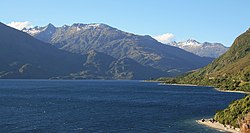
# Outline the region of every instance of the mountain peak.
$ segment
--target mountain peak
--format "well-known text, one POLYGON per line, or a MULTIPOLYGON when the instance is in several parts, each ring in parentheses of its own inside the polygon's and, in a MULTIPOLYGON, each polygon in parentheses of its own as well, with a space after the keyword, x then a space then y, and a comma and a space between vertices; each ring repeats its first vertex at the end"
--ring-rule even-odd
POLYGON ((189 43, 200 44, 201 44, 201 43, 193 39, 189 39, 185 42, 189 43))
POLYGON ((26 32, 31 35, 36 35, 40 33, 45 31, 49 33, 47 34, 53 34, 55 32, 56 28, 53 24, 49 23, 49 24, 43 27, 36 26, 32 28, 26 29, 28 28, 24 28, 20 31, 26 32))
POLYGON ((228 48, 223 45, 224 44, 218 43, 211 43, 207 42, 201 43, 193 39, 188 39, 187 41, 179 42, 172 42, 168 44, 172 46, 178 47, 187 51, 193 53, 202 57, 209 57, 216 58, 218 57, 227 51, 228 48))
POLYGON ((52 24, 50 23, 45 27, 50 28, 54 28, 56 27, 52 24))
POLYGON ((178 45, 183 46, 199 46, 203 45, 199 42, 193 39, 188 39, 187 41, 179 42, 178 45))

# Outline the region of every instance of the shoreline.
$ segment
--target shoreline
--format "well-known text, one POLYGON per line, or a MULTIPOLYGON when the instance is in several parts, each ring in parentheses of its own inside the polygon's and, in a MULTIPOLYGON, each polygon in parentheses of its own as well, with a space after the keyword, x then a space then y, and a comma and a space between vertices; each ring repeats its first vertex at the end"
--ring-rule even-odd
POLYGON ((181 86, 197 86, 199 85, 187 84, 171 84, 163 83, 159 83, 162 85, 168 85, 181 86))
MULTIPOLYGON (((197 123, 201 125, 203 125, 209 128, 212 128, 221 132, 237 133, 240 133, 240 129, 238 128, 231 128, 231 126, 229 125, 225 125, 225 126, 222 124, 218 122, 213 122, 209 121, 212 119, 204 119, 204 121, 200 120, 196 120, 197 123)), ((249 96, 250 92, 238 91, 226 90, 222 90, 218 88, 216 88, 212 86, 206 86, 208 87, 212 87, 212 89, 213 89, 220 92, 235 93, 248 94, 249 96)), ((158 83, 161 85, 171 85, 186 86, 197 86, 199 85, 185 84, 174 84, 158 83)))
POLYGON ((204 119, 204 121, 200 120, 196 120, 197 123, 201 125, 207 126, 207 127, 215 129, 222 132, 236 133, 240 133, 240 129, 239 128, 235 128, 235 129, 230 127, 229 125, 225 125, 225 126, 222 124, 218 122, 213 122, 209 121, 212 119, 204 119))
MULTIPOLYGON (((216 88, 212 86, 201 86, 204 87, 211 87, 216 90, 220 92, 236 93, 249 94, 250 94, 250 92, 241 91, 227 90, 222 90, 218 88, 216 88)), ((144 81, 147 82, 159 82, 159 85, 168 85, 183 86, 198 86, 200 85, 186 84, 174 84, 166 83, 159 81, 144 81)))
POLYGON ((213 88, 216 90, 222 92, 235 93, 249 94, 250 94, 250 92, 239 91, 227 90, 222 90, 218 88, 213 88))
MULTIPOLYGON (((209 128, 212 128, 221 132, 238 133, 240 133, 240 129, 238 128, 234 128, 229 125, 224 125, 216 121, 213 122, 209 120, 213 120, 210 118, 210 119, 196 120, 197 123, 201 125, 205 126, 209 128)), ((229 90, 224 90, 217 88, 216 88, 212 86, 205 86, 208 87, 212 87, 212 89, 213 89, 220 92, 233 93, 237 93, 246 94, 250 95, 250 92, 241 91, 229 90)), ((159 85, 168 85, 185 86, 198 86, 200 85, 186 84, 173 84, 161 82, 159 82, 159 85)), ((146 82, 150 82, 152 81, 148 81, 146 82)))
POLYGON ((161 81, 151 80, 141 80, 141 82, 153 82, 151 83, 157 82, 161 83, 165 81, 161 81))

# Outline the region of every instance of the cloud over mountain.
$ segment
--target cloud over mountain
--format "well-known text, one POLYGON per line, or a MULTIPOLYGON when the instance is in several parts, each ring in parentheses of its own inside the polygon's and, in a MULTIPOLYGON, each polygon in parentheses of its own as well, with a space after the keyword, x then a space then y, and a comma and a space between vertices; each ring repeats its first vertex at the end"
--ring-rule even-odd
POLYGON ((21 30, 24 28, 29 28, 33 27, 31 22, 27 21, 23 21, 25 22, 12 22, 8 24, 7 25, 16 29, 21 30))
POLYGON ((173 41, 175 37, 172 33, 165 33, 167 34, 158 35, 154 37, 153 38, 160 42, 165 44, 169 43, 173 41))

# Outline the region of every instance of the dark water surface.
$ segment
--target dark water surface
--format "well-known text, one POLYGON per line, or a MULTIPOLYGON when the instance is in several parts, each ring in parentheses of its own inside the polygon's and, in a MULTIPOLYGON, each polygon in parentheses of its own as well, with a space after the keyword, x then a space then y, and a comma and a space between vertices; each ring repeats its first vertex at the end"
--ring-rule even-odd
POLYGON ((219 92, 209 87, 197 87, 162 85, 158 85, 158 83, 148 83, 137 81, 92 81, 44 80, 0 80, 0 132, 85 132, 108 132, 113 133, 128 132, 141 133, 145 132, 154 133, 164 132, 169 133, 212 133, 217 131, 198 124, 194 121, 197 119, 212 117, 216 111, 225 108, 233 100, 241 98, 244 96, 243 94, 219 92))

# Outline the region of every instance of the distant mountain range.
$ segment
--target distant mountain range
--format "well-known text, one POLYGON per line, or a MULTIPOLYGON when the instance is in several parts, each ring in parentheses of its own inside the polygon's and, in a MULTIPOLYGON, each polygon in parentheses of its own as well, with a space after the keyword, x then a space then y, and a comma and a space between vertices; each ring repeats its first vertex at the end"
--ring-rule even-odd
POLYGON ((162 44, 158 42, 149 36, 141 36, 121 31, 104 24, 74 24, 71 26, 56 27, 51 24, 44 27, 36 27, 29 29, 17 30, 0 23, 0 78, 34 78, 45 79, 49 78, 58 79, 150 79, 165 76, 172 76, 201 67, 212 61, 212 58, 203 58, 178 48, 162 44), (21 32, 23 31, 28 33, 21 32))
POLYGON ((175 41, 168 44, 169 45, 173 46, 178 47, 187 51, 193 53, 202 57, 206 57, 217 58, 221 55, 225 53, 228 49, 228 47, 225 47, 223 44, 219 43, 211 43, 207 42, 201 43, 195 40, 189 39, 189 40, 181 42, 175 42, 175 41))
POLYGON ((152 67, 168 73, 168 75, 174 75, 182 73, 191 70, 199 68, 207 64, 213 60, 212 58, 206 58, 200 57, 185 51, 181 49, 160 43, 151 37, 146 35, 147 36, 142 36, 124 32, 115 28, 109 26, 105 24, 83 24, 77 23, 70 26, 66 25, 60 27, 56 27, 51 24, 43 27, 36 27, 28 29, 23 29, 22 31, 27 33, 42 41, 49 43, 60 49, 73 53, 82 54, 86 54, 92 50, 100 52, 108 55, 114 58, 119 59, 126 58, 131 59, 135 61, 144 66, 152 67))
POLYGON ((15 29, 11 28, 7 26, 0 22, 0 78, 49 78, 54 76, 63 75, 67 75, 72 72, 76 72, 81 70, 81 65, 84 61, 84 58, 80 55, 74 54, 60 50, 51 45, 38 40, 27 34, 15 29))
POLYGON ((144 66, 131 59, 123 58, 117 59, 108 55, 92 50, 85 54, 78 54, 72 53, 58 49, 52 45, 38 40, 27 34, 7 26, 2 23, 0 23, 0 67, 0 78, 31 78, 29 79, 37 78, 41 79, 42 78, 46 79, 49 78, 60 79, 64 78, 71 79, 146 79, 155 78, 160 76, 167 75, 167 73, 157 69, 148 66, 144 66))

